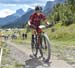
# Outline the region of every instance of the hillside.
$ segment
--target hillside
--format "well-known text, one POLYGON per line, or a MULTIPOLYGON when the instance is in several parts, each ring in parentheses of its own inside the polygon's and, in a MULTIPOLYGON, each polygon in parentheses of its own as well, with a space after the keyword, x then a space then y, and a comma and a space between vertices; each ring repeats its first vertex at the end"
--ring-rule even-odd
POLYGON ((24 27, 27 21, 28 21, 29 17, 33 12, 35 10, 31 9, 27 9, 29 10, 23 15, 19 18, 11 22, 10 23, 3 26, 1 27, 6 28, 23 28, 23 25, 24 27))
POLYGON ((22 16, 24 16, 22 15, 26 13, 21 9, 18 9, 16 12, 6 17, 2 18, 0 18, 0 27, 4 26, 5 25, 9 24, 22 16))
POLYGON ((50 39, 62 41, 75 41, 75 24, 73 24, 69 26, 65 27, 67 26, 61 26, 61 24, 59 23, 57 24, 53 27, 46 30, 47 33, 50 39), (53 30, 54 28, 54 32, 53 30))

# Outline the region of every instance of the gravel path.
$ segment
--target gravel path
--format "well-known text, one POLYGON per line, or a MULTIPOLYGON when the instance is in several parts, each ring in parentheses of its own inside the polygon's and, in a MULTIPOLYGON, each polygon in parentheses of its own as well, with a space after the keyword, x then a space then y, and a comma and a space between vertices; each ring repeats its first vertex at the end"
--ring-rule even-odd
POLYGON ((25 64, 25 67, 23 68, 73 68, 64 61, 62 60, 57 60, 57 58, 52 56, 52 60, 51 58, 52 63, 47 63, 47 64, 41 61, 41 59, 33 58, 35 57, 30 58, 29 55, 32 54, 30 48, 29 50, 26 48, 22 46, 19 46, 19 47, 15 44, 8 41, 6 42, 8 45, 9 50, 10 48, 10 57, 17 60, 18 63, 25 64))
POLYGON ((29 57, 25 52, 25 49, 22 49, 21 51, 20 47, 16 47, 14 43, 14 46, 12 43, 8 42, 6 43, 9 44, 8 47, 10 50, 10 54, 9 54, 11 58, 15 59, 15 61, 16 59, 18 63, 25 64, 25 60, 30 58, 29 57))

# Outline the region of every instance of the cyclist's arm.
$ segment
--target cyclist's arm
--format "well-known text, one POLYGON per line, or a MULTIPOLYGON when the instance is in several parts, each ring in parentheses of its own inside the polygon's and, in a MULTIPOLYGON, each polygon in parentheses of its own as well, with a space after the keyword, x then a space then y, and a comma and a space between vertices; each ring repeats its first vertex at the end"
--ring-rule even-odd
POLYGON ((30 21, 29 19, 28 23, 29 27, 31 25, 30 21))
POLYGON ((31 24, 31 19, 30 21, 29 19, 28 24, 31 28, 36 29, 37 27, 35 25, 31 24))
POLYGON ((28 22, 29 27, 31 24, 32 18, 33 20, 33 15, 31 15, 28 22))
POLYGON ((49 25, 49 23, 45 15, 43 14, 41 14, 41 17, 43 21, 44 21, 46 25, 49 25))
POLYGON ((44 21, 46 25, 49 25, 50 24, 46 18, 44 21))

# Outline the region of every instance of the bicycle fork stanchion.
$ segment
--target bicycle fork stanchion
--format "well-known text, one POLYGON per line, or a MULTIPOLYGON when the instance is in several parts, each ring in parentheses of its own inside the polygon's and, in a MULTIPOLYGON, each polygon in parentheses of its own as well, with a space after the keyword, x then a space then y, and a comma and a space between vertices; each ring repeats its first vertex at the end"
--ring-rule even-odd
POLYGON ((0 68, 1 66, 2 56, 3 52, 3 48, 0 48, 0 68))

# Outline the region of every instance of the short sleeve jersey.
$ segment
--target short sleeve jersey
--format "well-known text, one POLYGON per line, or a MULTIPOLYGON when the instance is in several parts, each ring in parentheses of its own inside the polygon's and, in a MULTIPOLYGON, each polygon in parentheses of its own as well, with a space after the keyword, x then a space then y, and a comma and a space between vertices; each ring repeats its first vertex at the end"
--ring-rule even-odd
POLYGON ((29 20, 30 18, 30 23, 36 26, 37 28, 40 24, 41 20, 45 20, 46 18, 44 14, 42 13, 41 13, 38 15, 37 13, 33 13, 30 17, 29 20))

